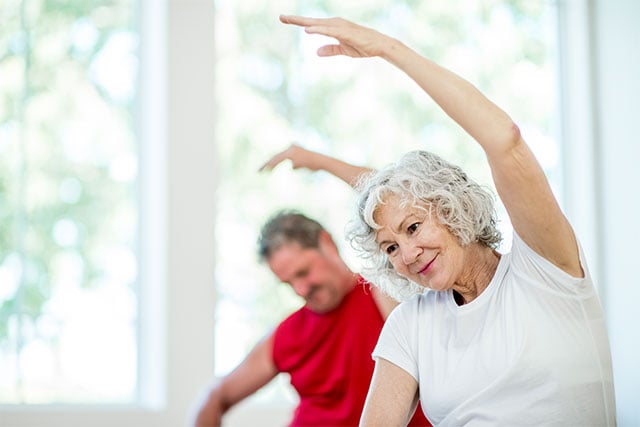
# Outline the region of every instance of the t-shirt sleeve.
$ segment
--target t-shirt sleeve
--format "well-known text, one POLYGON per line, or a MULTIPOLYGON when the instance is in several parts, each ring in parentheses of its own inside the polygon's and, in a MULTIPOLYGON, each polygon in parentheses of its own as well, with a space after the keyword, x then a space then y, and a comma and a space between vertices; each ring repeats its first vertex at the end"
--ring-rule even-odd
POLYGON ((540 255, 531 248, 514 232, 511 254, 512 258, 512 265, 514 269, 522 274, 526 274, 529 277, 521 278, 525 282, 527 278, 537 285, 543 285, 553 291, 565 294, 579 294, 583 292, 590 292, 593 288, 591 277, 587 267, 586 259, 583 251, 578 241, 580 262, 584 273, 585 278, 573 277, 540 255))
POLYGON ((418 322, 417 317, 417 306, 415 298, 402 303, 396 307, 388 317, 382 330, 376 346, 372 354, 374 360, 382 358, 396 365, 408 373, 418 382, 418 366, 417 341, 415 337, 418 322))

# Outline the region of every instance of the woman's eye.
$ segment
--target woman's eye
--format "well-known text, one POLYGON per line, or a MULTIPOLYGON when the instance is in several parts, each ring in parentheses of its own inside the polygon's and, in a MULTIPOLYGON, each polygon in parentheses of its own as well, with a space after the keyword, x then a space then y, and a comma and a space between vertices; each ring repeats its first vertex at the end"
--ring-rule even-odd
POLYGON ((391 255, 396 249, 397 247, 398 246, 394 244, 386 247, 385 250, 384 250, 387 255, 391 255))
POLYGON ((408 228, 409 235, 410 234, 412 234, 418 229, 419 223, 412 223, 408 228))

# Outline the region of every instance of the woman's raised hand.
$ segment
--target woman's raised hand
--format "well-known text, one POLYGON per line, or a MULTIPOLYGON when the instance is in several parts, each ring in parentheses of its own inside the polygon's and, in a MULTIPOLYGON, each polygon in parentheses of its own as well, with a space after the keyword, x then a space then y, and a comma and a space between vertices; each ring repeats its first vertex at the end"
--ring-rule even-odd
POLYGON ((280 15, 280 21, 283 23, 303 27, 306 33, 325 35, 336 39, 339 44, 331 44, 320 47, 317 52, 319 56, 330 56, 343 55, 351 57, 366 57, 383 56, 385 46, 388 45, 389 37, 370 28, 362 26, 341 18, 312 18, 289 15, 280 15))

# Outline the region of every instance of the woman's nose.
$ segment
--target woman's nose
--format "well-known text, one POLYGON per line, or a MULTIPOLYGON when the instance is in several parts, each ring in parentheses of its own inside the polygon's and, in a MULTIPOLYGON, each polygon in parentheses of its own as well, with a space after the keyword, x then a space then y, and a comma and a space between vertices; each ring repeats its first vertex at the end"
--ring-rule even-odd
POLYGON ((410 265, 414 263, 417 259, 420 253, 420 249, 416 246, 409 243, 405 243, 400 245, 401 254, 404 265, 410 265))

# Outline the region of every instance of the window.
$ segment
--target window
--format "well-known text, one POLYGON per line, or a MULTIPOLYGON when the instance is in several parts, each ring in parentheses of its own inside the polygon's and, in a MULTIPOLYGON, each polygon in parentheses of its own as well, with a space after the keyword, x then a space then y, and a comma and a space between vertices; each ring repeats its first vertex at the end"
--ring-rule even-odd
MULTIPOLYGON (((544 167, 560 200, 562 185, 558 141, 556 37, 556 3, 547 0, 403 1, 353 3, 327 0, 299 6, 286 1, 217 0, 218 151, 221 180, 218 209, 217 250, 216 374, 223 375, 239 363, 256 341, 301 303, 286 285, 279 284, 266 266, 256 263, 256 239, 260 226, 277 208, 297 208, 322 221, 342 247, 343 255, 357 271, 359 263, 343 240, 344 223, 351 214, 353 193, 345 184, 323 173, 292 172, 286 164, 270 173, 257 173, 263 162, 295 140, 306 147, 362 165, 380 167, 409 150, 421 147, 432 150, 463 166, 477 180, 492 186, 483 153, 414 83, 381 59, 318 58, 314 51, 327 40, 278 23, 279 13, 315 16, 341 16, 392 34, 422 53, 466 77, 513 116, 544 167)), ((503 219, 505 244, 510 244, 510 225, 503 219)))
POLYGON ((125 403, 135 401, 137 390, 137 336, 138 304, 136 287, 138 271, 137 250, 138 223, 137 180, 138 151, 132 114, 137 98, 138 40, 134 2, 130 0, 93 2, 11 0, 3 2, 0 41, 0 211, 2 226, 0 233, 0 404, 85 403, 125 403))
MULTIPOLYGON (((14 99, 9 92, 17 85, 7 81, 5 42, 20 23, 19 14, 22 6, 32 14, 48 13, 52 23, 59 26, 62 37, 39 37, 38 43, 48 59, 56 51, 51 49, 52 43, 61 40, 75 21, 68 19, 65 26, 62 17, 95 10, 101 20, 118 17, 130 31, 141 34, 129 53, 139 59, 134 70, 113 70, 114 76, 132 71, 135 99, 113 105, 128 132, 128 148, 135 149, 134 181, 114 183, 129 190, 122 191, 113 206, 107 203, 100 206, 109 213, 123 202, 136 204, 132 222, 130 250, 136 256, 135 279, 135 324, 123 336, 135 334, 134 373, 125 379, 136 388, 125 396, 114 399, 100 386, 98 399, 88 394, 74 400, 17 404, 0 402, 0 425, 22 426, 41 425, 73 427, 86 426, 171 426, 184 425, 199 391, 210 380, 213 356, 212 328, 213 322, 213 234, 216 175, 213 166, 213 49, 202 48, 202 40, 213 40, 213 2, 171 2, 151 0, 76 2, 49 0, 25 0, 3 4, 0 43, 0 95, 3 100, 0 109, 0 150, 9 146, 8 130, 27 122, 16 116, 8 128, 5 124, 8 101, 14 99)), ((62 79, 48 81, 41 87, 46 90, 59 80, 70 86, 64 105, 68 105, 87 83, 79 72, 62 74, 62 79)), ((16 168, 4 150, 0 159, 2 167, 0 197, 19 193, 5 182, 7 168, 16 168)), ((127 347, 109 347, 108 365, 96 367, 97 375, 107 372, 126 351, 127 347)), ((6 213, 14 213, 0 199, 2 218, 0 234, 9 232, 6 213)), ((42 229, 42 218, 31 217, 24 227, 42 229)), ((2 270, 0 281, 1 304, 6 300, 4 282, 8 270, 2 270)), ((59 75, 57 67, 49 67, 43 70, 44 77, 59 75)), ((102 121, 109 121, 108 132, 113 132, 106 107, 100 110, 102 121)), ((60 117, 65 108, 59 107, 51 126, 65 121, 60 117)), ((119 235, 99 228, 98 235, 114 238, 119 235)), ((101 147, 102 151, 121 147, 122 141, 110 141, 114 146, 101 147)), ((42 34, 46 28, 37 21, 33 31, 42 34)), ((126 265, 118 263, 114 276, 120 274, 126 265)), ((112 372, 114 377, 127 376, 130 372, 112 372)), ((99 129, 108 125, 97 120, 94 125, 99 129)), ((12 370, 2 360, 0 369, 12 370)), ((87 353, 90 341, 79 351, 87 353)), ((101 142, 110 135, 99 134, 101 142)), ((13 150, 22 146, 12 141, 13 150)), ((100 218, 103 212, 97 211, 94 218, 100 218)), ((2 239, 1 252, 7 247, 2 239)), ((47 163, 42 169, 54 168, 47 163)))
MULTIPOLYGON (((0 425, 23 426, 40 425, 72 427, 87 426, 169 426, 184 425, 199 391, 210 379, 213 355, 213 235, 215 187, 213 141, 213 50, 206 48, 194 55, 193 46, 211 46, 213 42, 213 4, 208 2, 168 2, 152 0, 133 1, 126 6, 140 40, 132 54, 139 57, 135 94, 137 98, 120 116, 130 129, 137 156, 135 181, 126 185, 135 194, 123 193, 117 201, 136 200, 132 251, 137 257, 135 292, 136 326, 135 378, 126 378, 136 388, 126 398, 114 399, 105 394, 52 404, 9 404, 0 401, 0 425), (194 183, 201 183, 205 187, 194 188, 194 183)), ((91 4, 65 2, 26 0, 22 4, 52 13, 53 22, 63 27, 59 13, 92 10, 91 4)), ((14 86, 5 83, 5 70, 0 68, 0 96, 11 99, 6 91, 14 86)), ((106 18, 110 7, 125 7, 124 3, 106 2, 101 3, 99 17, 106 18)), ((109 347, 109 364, 122 356, 120 347, 109 347)), ((5 165, 14 166, 3 151, 1 176, 5 176, 5 165)), ((54 39, 45 37, 37 43, 45 45, 48 55, 54 39)), ((5 147, 7 127, 2 127, 0 146, 5 147)), ((111 369, 111 365, 97 366, 98 375, 111 369)), ((0 13, 8 14, 20 9, 17 5, 13 10, 4 7, 0 13)), ((76 83, 68 82, 71 87, 84 87, 79 76, 76 83)), ((33 218, 29 227, 39 227, 40 222, 33 218)), ((109 210, 115 206, 100 204, 100 209, 109 210)), ((100 110, 102 120, 108 120, 105 110, 100 110)), ((79 351, 87 353, 91 351, 88 344, 79 351)), ((47 69, 48 75, 54 75, 57 68, 47 69)), ((2 221, 0 231, 8 230, 2 221)), ((112 371, 114 378, 124 374, 112 371)), ((52 123, 64 121, 58 117, 52 123)), ((15 118, 16 125, 24 122, 15 118)), ((116 273, 124 266, 118 264, 116 273)), ((7 113, 2 109, 3 121, 7 113)), ((0 288, 4 292, 3 277, 0 288)))

